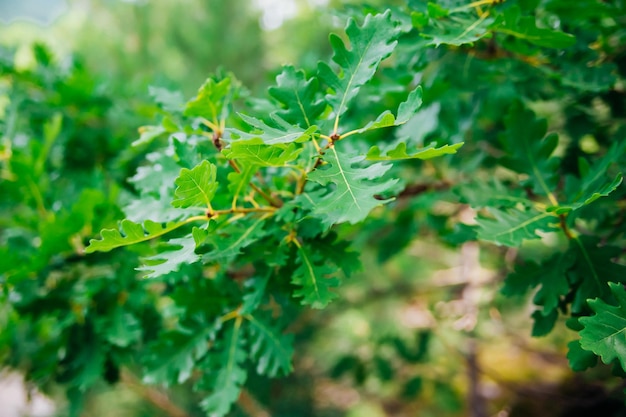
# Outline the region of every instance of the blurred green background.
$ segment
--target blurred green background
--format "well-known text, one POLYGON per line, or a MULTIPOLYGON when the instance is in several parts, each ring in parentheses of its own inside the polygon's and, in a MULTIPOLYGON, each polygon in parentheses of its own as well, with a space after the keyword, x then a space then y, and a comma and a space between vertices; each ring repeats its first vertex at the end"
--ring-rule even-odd
MULTIPOLYGON (((499 294, 503 253, 481 253, 477 246, 466 244, 460 252, 450 250, 414 229, 417 238, 406 251, 379 264, 379 253, 363 249, 364 271, 341 289, 341 299, 325 311, 308 311, 291 329, 298 335, 294 375, 276 382, 256 381, 258 391, 270 391, 271 408, 286 416, 468 416, 477 388, 489 402, 489 416, 537 416, 549 409, 573 404, 585 382, 572 375, 565 360, 566 344, 570 337, 563 329, 540 339, 531 339, 528 300, 503 299, 499 294), (460 280, 462 267, 471 270, 472 281, 460 280), (481 363, 480 384, 474 372, 473 360, 481 363)), ((137 156, 126 149, 137 137, 137 128, 150 122, 158 110, 149 97, 150 85, 180 91, 189 98, 209 74, 220 69, 233 72, 253 94, 262 94, 283 63, 294 63, 306 69, 314 69, 318 59, 330 56, 328 33, 344 27, 343 9, 349 2, 314 0, 153 0, 149 1, 93 0, 0 0, 0 41, 17 68, 29 68, 48 58, 59 73, 70 74, 65 97, 58 99, 74 117, 83 137, 93 140, 83 155, 73 155, 78 165, 88 158, 123 160, 128 171, 110 174, 120 180, 133 173, 137 156), (38 55, 33 43, 44 43, 52 54, 47 58, 38 55), (99 96, 106 104, 92 102, 99 96)), ((169 397, 192 410, 179 415, 158 389, 139 385, 129 376, 116 386, 103 386, 86 403, 85 416, 121 417, 197 415, 185 390, 175 390, 169 397)), ((433 222, 448 209, 425 199, 411 203, 436 209, 423 222, 433 222)), ((268 416, 261 404, 244 398, 247 416, 268 416)), ((367 3, 381 5, 391 3, 377 0, 367 3)), ((56 400, 53 387, 48 394, 56 400)))

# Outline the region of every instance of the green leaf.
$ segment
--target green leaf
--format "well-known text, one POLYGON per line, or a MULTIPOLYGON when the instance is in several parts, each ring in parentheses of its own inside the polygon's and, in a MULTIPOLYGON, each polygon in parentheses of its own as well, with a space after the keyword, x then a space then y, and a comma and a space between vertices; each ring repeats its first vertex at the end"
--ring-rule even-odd
POLYGON ((179 91, 171 91, 165 88, 150 86, 149 89, 149 93, 153 100, 162 107, 164 111, 171 112, 179 112, 182 110, 184 103, 184 99, 182 93, 179 91))
POLYGON ((432 2, 428 2, 427 5, 427 11, 429 16, 433 19, 437 19, 448 16, 450 12, 449 10, 445 8, 438 4, 432 2))
POLYGON ((185 221, 168 223, 164 225, 147 220, 141 225, 126 219, 121 221, 121 229, 122 233, 116 229, 105 229, 101 231, 101 240, 91 239, 88 246, 85 250, 86 253, 92 253, 97 251, 106 252, 116 248, 146 241, 166 234, 188 223, 185 221))
POLYGON ((492 27, 495 32, 506 34, 541 47, 563 49, 571 46, 576 43, 576 39, 573 35, 547 28, 537 28, 534 17, 530 16, 521 16, 521 12, 519 6, 515 5, 504 10, 492 27))
POLYGON ((209 341, 213 337, 216 330, 215 326, 207 326, 194 329, 186 329, 182 328, 162 334, 157 341, 148 346, 144 365, 145 369, 143 379, 146 384, 162 384, 166 386, 177 383, 182 383, 189 379, 192 371, 196 364, 208 351, 209 341))
POLYGON ((228 190, 233 198, 233 199, 237 199, 248 192, 249 185, 254 175, 258 170, 258 165, 250 164, 246 164, 241 167, 239 172, 234 171, 228 174, 227 178, 228 182, 228 190))
POLYGON ((557 186, 559 160, 551 156, 558 143, 558 136, 552 133, 544 138, 547 128, 547 121, 536 119, 534 114, 531 110, 524 108, 520 102, 515 102, 511 107, 505 119, 506 131, 501 140, 508 155, 500 161, 504 166, 517 172, 526 174, 530 177, 521 184, 530 186, 535 193, 546 196, 550 196, 557 186))
POLYGON ((227 263, 235 259, 241 252, 245 248, 262 238, 269 233, 263 229, 268 217, 269 216, 262 216, 257 218, 250 216, 234 221, 225 222, 218 226, 214 232, 206 236, 204 240, 198 242, 203 246, 202 251, 205 252, 202 257, 203 263, 216 262, 227 263))
POLYGON ((455 154, 457 150, 464 144, 463 142, 451 145, 445 145, 438 148, 434 145, 430 147, 419 150, 409 155, 406 150, 406 143, 402 142, 395 147, 397 148, 387 151, 383 156, 379 147, 375 146, 371 147, 366 156, 366 160, 383 161, 391 161, 413 159, 417 159, 424 160, 433 158, 448 154, 455 154))
POLYGON ((203 375, 196 385, 196 389, 210 390, 213 392, 201 401, 202 408, 211 416, 225 416, 238 398, 242 387, 247 378, 247 371, 243 365, 247 357, 244 338, 240 318, 237 318, 234 324, 227 326, 223 335, 219 338, 214 351, 210 352, 202 364, 203 375))
POLYGON ((562 204, 554 211, 558 214, 569 212, 590 204, 600 198, 605 197, 612 193, 622 183, 623 177, 621 173, 617 174, 614 179, 607 178, 607 173, 611 165, 617 162, 622 155, 626 152, 626 142, 614 143, 603 158, 598 161, 592 166, 584 159, 579 159, 579 164, 580 180, 573 177, 567 177, 566 190, 566 195, 571 196, 568 204, 562 204))
POLYGON ((561 80, 562 85, 572 87, 581 91, 587 91, 597 93, 608 91, 613 87, 618 80, 616 67, 611 63, 605 63, 604 65, 596 66, 575 66, 570 64, 556 71, 549 67, 542 67, 541 70, 546 72, 551 76, 561 80))
MULTIPOLYGON (((200 260, 200 256, 195 253, 196 245, 196 241, 188 237, 170 239, 167 243, 167 250, 160 252, 156 255, 143 259, 144 265, 136 269, 139 271, 144 271, 148 272, 143 278, 152 278, 166 275, 172 272, 178 271, 181 265, 186 264, 192 264, 200 260)), ((200 229, 194 227, 192 231, 194 237, 203 233, 200 229)))
POLYGON ((304 71, 295 69, 292 65, 285 65, 281 73, 276 78, 277 85, 269 88, 269 94, 283 105, 283 109, 276 112, 279 116, 291 124, 303 127, 311 127, 313 123, 323 112, 326 106, 325 102, 317 97, 319 87, 317 78, 313 77, 307 80, 304 71))
POLYGON ((531 316, 534 321, 531 334, 534 337, 542 337, 547 335, 553 330, 559 315, 558 310, 551 310, 547 312, 538 310, 533 312, 531 316))
POLYGON ((142 329, 140 321, 130 312, 125 310, 120 306, 118 306, 113 311, 111 315, 103 320, 101 325, 107 341, 115 346, 126 347, 140 340, 142 333, 142 329))
POLYGON ((521 245, 524 239, 538 239, 541 237, 535 232, 540 231, 549 231, 556 230, 554 224, 557 220, 555 216, 550 213, 540 212, 533 209, 522 211, 515 209, 510 209, 506 211, 494 208, 488 208, 493 218, 489 218, 478 216, 477 221, 479 227, 477 235, 478 239, 484 240, 511 247, 516 247, 521 245))
POLYGON ((375 164, 364 168, 354 167, 356 163, 363 160, 362 156, 351 157, 337 150, 337 146, 332 146, 325 154, 323 158, 326 164, 319 167, 309 174, 308 179, 324 186, 333 185, 327 189, 310 192, 304 197, 309 199, 313 206, 312 215, 320 219, 326 227, 343 222, 357 223, 365 219, 371 210, 389 201, 376 198, 390 189, 398 181, 394 179, 381 182, 380 178, 388 171, 391 165, 375 164))
POLYGON ((567 357, 571 368, 576 372, 581 372, 589 368, 596 366, 598 357, 592 352, 585 350, 581 347, 580 340, 575 340, 568 343, 568 350, 567 357))
POLYGON ((418 110, 422 103, 422 91, 421 86, 419 86, 410 93, 406 101, 402 102, 399 106, 396 117, 388 111, 383 112, 375 121, 370 122, 362 128, 356 130, 349 133, 363 133, 372 130, 393 126, 398 126, 407 122, 418 110))
POLYGON ((197 96, 186 104, 184 115, 194 117, 203 117, 208 120, 216 122, 225 118, 224 111, 226 107, 227 98, 231 92, 232 79, 228 77, 218 81, 213 78, 208 78, 198 91, 197 96))
POLYGON ((300 266, 293 272, 291 283, 301 288, 293 291, 294 298, 302 298, 301 303, 318 309, 325 308, 338 295, 331 290, 339 285, 339 281, 336 277, 337 269, 326 262, 325 258, 316 253, 311 252, 302 246, 298 246, 298 255, 297 262, 300 266))
POLYGON ((293 343, 293 335, 285 335, 279 330, 268 323, 268 320, 254 315, 248 315, 244 317, 249 321, 249 326, 251 344, 250 348, 251 356, 257 363, 257 372, 261 375, 272 377, 289 374, 293 368, 291 362, 294 348, 293 343))
POLYGON ((623 174, 619 172, 613 180, 609 181, 603 179, 592 185, 584 184, 581 186, 575 187, 580 190, 577 196, 573 198, 573 202, 569 204, 559 204, 555 211, 558 214, 566 213, 572 211, 574 211, 592 203, 598 199, 610 195, 623 182, 623 174))
POLYGON ((251 314, 260 306, 266 296, 267 288, 271 273, 266 273, 263 277, 256 276, 247 280, 244 285, 246 289, 246 292, 242 298, 243 303, 240 312, 244 316, 251 314))
POLYGON ((437 46, 444 44, 458 46, 465 44, 472 44, 484 37, 490 37, 489 27, 495 20, 487 14, 479 17, 451 15, 442 19, 433 18, 431 14, 431 25, 424 28, 420 35, 428 40, 427 45, 432 45, 437 46))
POLYGON ((294 126, 275 114, 269 115, 275 126, 270 126, 261 120, 242 114, 238 115, 249 125, 255 129, 254 131, 249 133, 236 129, 228 129, 233 139, 246 141, 250 144, 257 144, 261 143, 267 145, 284 144, 294 142, 303 142, 309 140, 318 130, 317 126, 311 126, 306 129, 294 126))
POLYGON ((535 295, 533 299, 534 303, 543 307, 542 315, 546 316, 558 308, 560 303, 570 290, 570 284, 567 278, 567 273, 575 264, 575 256, 569 251, 564 254, 557 254, 546 261, 542 262, 536 272, 540 277, 541 287, 535 295))
POLYGON ((615 258, 621 256, 622 251, 618 246, 605 245, 601 246, 598 238, 590 236, 581 236, 571 240, 570 248, 577 260, 576 268, 572 273, 574 284, 578 283, 572 304, 572 312, 578 314, 585 313, 588 299, 598 297, 606 300, 611 298, 608 282, 626 282, 626 266, 614 262, 615 258))
POLYGON ((373 77, 381 61, 391 54, 397 43, 396 39, 400 31, 396 23, 391 20, 391 14, 388 10, 385 14, 367 15, 362 26, 358 26, 354 19, 350 19, 345 29, 352 49, 348 50, 342 39, 333 33, 330 37, 330 42, 334 51, 333 60, 340 68, 340 74, 336 75, 329 65, 323 62, 318 63, 318 72, 320 79, 330 87, 331 92, 326 95, 326 100, 333 110, 336 128, 340 117, 348 108, 350 103, 358 93, 360 88, 373 77))
POLYGON ((581 317, 579 320, 584 327, 580 332, 580 344, 583 349, 591 351, 600 357, 605 364, 609 364, 615 360, 620 362, 622 369, 626 370, 626 291, 621 284, 613 283, 609 283, 610 290, 616 301, 615 305, 610 305, 603 300, 598 298, 588 301, 589 305, 595 314, 590 317, 581 317))
POLYGON ((570 284, 568 280, 568 272, 574 266, 576 259, 575 254, 570 251, 563 253, 557 253, 548 259, 541 262, 537 263, 531 261, 517 267, 515 271, 506 278, 502 293, 509 296, 514 295, 522 295, 531 287, 540 285, 540 289, 536 292, 533 300, 536 305, 544 307, 539 313, 544 317, 549 315, 556 311, 564 298, 570 292, 570 284))
POLYGON ((175 193, 176 199, 172 201, 172 206, 180 208, 185 208, 195 206, 202 206, 211 207, 210 203, 217 190, 218 184, 216 180, 216 166, 205 160, 192 169, 183 168, 175 182, 177 186, 175 193))
POLYGON ((149 163, 148 165, 138 167, 135 175, 129 178, 129 182, 132 183, 141 195, 151 195, 159 199, 170 195, 173 187, 173 182, 180 172, 180 166, 169 156, 162 152, 153 152, 145 156, 149 163))
POLYGON ((143 126, 139 128, 140 137, 130 144, 134 147, 151 143, 153 140, 167 132, 167 130, 161 125, 156 126, 143 126))
POLYGON ((236 141, 231 143, 229 147, 224 149, 222 152, 225 157, 229 159, 236 160, 263 167, 279 167, 284 166, 288 163, 296 159, 303 149, 293 143, 286 145, 274 145, 252 144, 248 142, 242 142, 236 141))
POLYGON ((504 184, 495 177, 490 179, 478 179, 458 184, 454 189, 455 193, 459 195, 462 202, 469 204, 472 208, 477 209, 488 207, 510 208, 520 204, 526 207, 532 206, 533 202, 527 198, 527 194, 521 188, 513 188, 504 184))

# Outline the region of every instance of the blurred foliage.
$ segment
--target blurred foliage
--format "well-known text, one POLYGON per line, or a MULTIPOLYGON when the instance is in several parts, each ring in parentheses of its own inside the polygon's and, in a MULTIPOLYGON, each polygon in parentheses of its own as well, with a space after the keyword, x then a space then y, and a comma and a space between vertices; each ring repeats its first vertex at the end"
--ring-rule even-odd
MULTIPOLYGON (((0 352, 4 365, 24 372, 29 381, 52 393, 61 387, 69 401, 61 415, 205 415, 205 411, 236 416, 535 415, 624 415, 624 191, 621 174, 626 164, 625 136, 626 6, 623 2, 545 0, 404 2, 330 3, 341 10, 318 9, 300 0, 300 14, 273 31, 261 31, 256 12, 248 1, 75 2, 73 11, 46 32, 69 42, 78 57, 58 58, 45 45, 0 49, 0 323, 0 352), (356 19, 327 43, 327 32, 350 18, 356 19), (355 161, 354 157, 395 160, 394 165, 355 161), (276 75, 268 94, 261 93, 276 75)), ((18 40, 26 28, 13 23, 1 36, 18 40)))

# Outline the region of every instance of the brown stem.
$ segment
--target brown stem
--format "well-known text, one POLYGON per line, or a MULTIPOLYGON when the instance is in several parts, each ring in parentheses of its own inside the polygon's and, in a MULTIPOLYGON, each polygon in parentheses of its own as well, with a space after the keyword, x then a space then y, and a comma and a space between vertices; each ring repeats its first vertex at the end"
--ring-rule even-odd
POLYGON ((574 237, 571 232, 566 222, 566 215, 564 214, 560 214, 559 217, 560 222, 560 226, 568 240, 572 240, 574 237))
MULTIPOLYGON (((447 182, 440 182, 438 183, 426 183, 410 184, 406 186, 404 190, 397 195, 396 198, 408 198, 416 196, 424 193, 430 191, 440 191, 448 189, 451 185, 447 182)), ((381 200, 385 200, 384 196, 376 195, 375 194, 374 198, 381 200)))
POLYGON ((171 417, 192 417, 188 413, 170 400, 166 394, 152 387, 142 385, 134 375, 128 369, 122 369, 121 376, 121 381, 144 399, 171 417))
POLYGON ((468 339, 468 353, 466 354, 467 372, 469 387, 467 395, 469 408, 469 415, 472 417, 487 417, 488 415, 486 408, 485 398, 481 392, 480 375, 480 369, 478 361, 477 344, 476 340, 473 338, 468 339))
POLYGON ((272 417, 268 410, 253 397, 246 389, 242 389, 237 403, 240 409, 245 412, 248 416, 253 417, 272 417))
POLYGON ((223 148, 223 144, 221 140, 221 132, 217 131, 216 130, 213 134, 212 139, 214 145, 218 151, 220 153, 223 148))
MULTIPOLYGON (((268 203, 274 207, 282 207, 283 201, 270 195, 254 184, 250 183, 251 188, 252 188, 268 203)), ((234 160, 228 160, 230 166, 238 173, 242 172, 238 166, 234 160)))

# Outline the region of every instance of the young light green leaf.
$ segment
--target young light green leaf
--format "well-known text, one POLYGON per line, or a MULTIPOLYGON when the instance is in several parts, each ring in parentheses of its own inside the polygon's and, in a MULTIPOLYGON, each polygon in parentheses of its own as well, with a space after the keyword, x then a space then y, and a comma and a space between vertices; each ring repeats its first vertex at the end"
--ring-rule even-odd
POLYGON ((233 141, 228 148, 225 148, 222 152, 226 158, 240 161, 244 161, 248 164, 264 167, 277 167, 284 166, 288 163, 296 159, 303 149, 297 146, 293 143, 286 145, 275 145, 253 144, 247 141, 245 142, 233 141))
POLYGON ((349 51, 340 36, 332 34, 330 40, 334 53, 333 60, 339 65, 341 72, 338 76, 327 63, 322 62, 318 63, 318 72, 320 79, 328 85, 333 92, 326 95, 326 100, 333 109, 336 130, 340 116, 345 113, 350 103, 358 93, 360 88, 373 77, 381 61, 391 54, 397 43, 396 38, 400 31, 396 23, 391 20, 391 14, 388 10, 385 14, 367 15, 361 27, 351 18, 346 26, 346 33, 350 41, 351 48, 349 51))
POLYGON ((433 158, 448 154, 455 154, 457 150, 465 143, 462 142, 451 145, 445 145, 438 148, 434 145, 417 151, 409 155, 406 150, 406 143, 402 142, 397 145, 395 149, 387 151, 383 156, 379 147, 375 146, 371 147, 366 156, 366 160, 381 161, 392 161, 412 159, 417 159, 424 160, 433 158))
POLYGON ((305 129, 292 125, 277 115, 275 114, 269 115, 276 126, 270 126, 263 121, 243 114, 238 115, 249 125, 256 129, 250 133, 235 129, 229 129, 232 138, 236 140, 245 140, 252 144, 256 144, 260 143, 268 145, 284 144, 294 142, 303 142, 309 140, 318 130, 317 126, 311 126, 305 129))
POLYGON ((268 318, 263 318, 259 315, 248 315, 244 317, 249 323, 248 327, 250 334, 251 346, 250 344, 251 357, 256 361, 257 365, 256 369, 258 374, 272 377, 289 374, 293 369, 291 361, 294 349, 293 342, 293 335, 285 335, 278 329, 270 324, 268 318))
POLYGON ((208 78, 198 91, 197 96, 186 104, 184 115, 189 116, 205 117, 208 120, 215 122, 224 118, 223 112, 225 107, 227 97, 231 91, 231 78, 225 78, 218 81, 213 78, 208 78))
POLYGON ((269 88, 269 94, 283 105, 284 109, 277 111, 276 114, 291 124, 303 127, 311 127, 313 123, 322 113, 326 106, 325 102, 317 97, 319 87, 317 78, 313 77, 307 80, 303 70, 296 70, 292 65, 285 65, 281 73, 276 78, 277 85, 269 88))
POLYGON ((516 247, 521 245, 524 239, 538 239, 541 237, 535 232, 556 230, 554 224, 557 220, 555 216, 550 213, 540 212, 533 209, 522 211, 515 209, 510 209, 506 211, 494 208, 488 208, 493 218, 489 218, 478 216, 477 221, 479 227, 477 235, 478 239, 484 240, 511 247, 516 247))
POLYGON ((150 143, 155 139, 165 133, 166 133, 166 129, 161 125, 157 126, 143 126, 139 128, 140 137, 130 144, 134 147, 150 143))
POLYGON ((626 370, 626 291, 622 284, 613 283, 609 283, 610 290, 616 301, 615 305, 608 304, 603 300, 599 298, 587 301, 589 305, 595 314, 589 317, 581 317, 579 320, 584 327, 580 332, 580 344, 583 349, 591 351, 600 357, 605 364, 609 364, 615 360, 619 361, 622 369, 626 370))
POLYGON ((337 150, 337 146, 332 146, 324 156, 324 160, 327 164, 319 167, 309 174, 308 179, 324 186, 333 184, 334 188, 318 190, 307 193, 305 198, 309 199, 313 207, 311 214, 321 220, 326 227, 343 222, 357 223, 365 219, 371 210, 389 201, 377 197, 386 192, 396 183, 396 179, 381 182, 380 179, 391 166, 378 163, 364 168, 356 167, 355 164, 363 160, 362 156, 350 156, 337 150))
POLYGON ((187 221, 174 222, 164 225, 148 220, 141 225, 126 219, 121 221, 121 229, 122 233, 116 229, 105 229, 101 231, 101 239, 91 239, 88 246, 85 250, 86 253, 92 253, 97 251, 106 252, 116 248, 146 241, 161 236, 182 226, 188 223, 187 221))
POLYGON ((172 206, 180 208, 185 208, 195 206, 203 206, 210 207, 210 203, 216 192, 218 185, 216 178, 216 166, 205 160, 192 169, 183 168, 175 182, 177 186, 175 193, 176 199, 172 201, 172 206))

